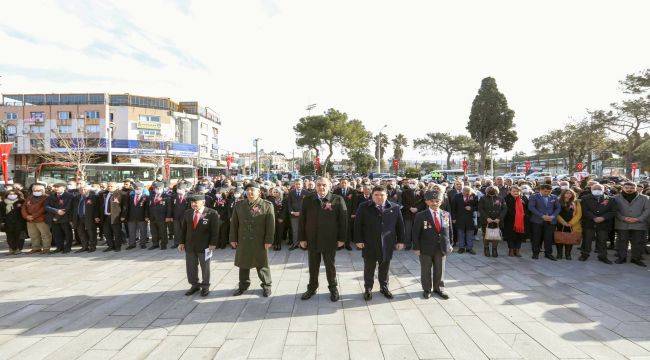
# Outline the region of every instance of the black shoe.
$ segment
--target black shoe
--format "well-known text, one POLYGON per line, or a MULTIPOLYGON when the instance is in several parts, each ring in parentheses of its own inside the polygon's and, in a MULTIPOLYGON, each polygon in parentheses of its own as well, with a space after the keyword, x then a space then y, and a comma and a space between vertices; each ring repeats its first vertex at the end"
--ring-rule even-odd
POLYGON ((545 254, 545 258, 546 258, 553 261, 557 261, 557 259, 551 254, 545 254))
POLYGON ((108 252, 113 250, 113 248, 109 247, 105 248, 107 249, 102 250, 102 252, 108 252))
POLYGON ((152 250, 160 247, 157 245, 153 245, 151 246, 147 249, 152 250))
POLYGON ((472 255, 476 255, 476 252, 472 249, 468 249, 467 252, 468 253, 472 255))
POLYGON ((67 249, 62 251, 63 254, 67 254, 71 252, 71 250, 67 249))
POLYGON ((190 296, 199 291, 201 289, 197 286, 192 286, 185 294, 185 296, 190 296))
POLYGON ((642 260, 638 259, 634 259, 630 261, 631 263, 641 267, 647 267, 647 266, 642 260))
POLYGON ((209 292, 209 289, 207 288, 203 288, 202 290, 201 288, 200 296, 204 297, 208 296, 209 292))
POLYGON ((334 289, 330 290, 330 300, 333 302, 339 301, 340 297, 339 293, 337 289, 334 289))
POLYGON ((539 254, 535 253, 537 254, 533 254, 532 256, 532 259, 539 259, 539 254))
POLYGON ((493 245, 492 250, 492 257, 498 257, 498 253, 496 245, 493 245))
POLYGON ((301 295, 301 300, 307 300, 314 296, 316 292, 317 291, 309 289, 301 295))
POLYGON ((464 248, 460 248, 458 251, 459 254, 463 254, 465 251, 465 249, 464 248))
POLYGON ((423 298, 425 299, 429 299, 431 296, 431 292, 429 291, 424 291, 423 294, 423 298))
POLYGON ((233 296, 239 296, 243 294, 247 289, 238 288, 233 294, 233 296))
POLYGON ((608 259, 609 258, 603 257, 598 257, 598 260, 606 264, 611 265, 612 263, 613 262, 608 259))
POLYGON ((96 248, 90 248, 88 251, 89 253, 97 251, 96 250, 96 248))
POLYGON ((167 246, 163 245, 161 246, 160 247, 161 250, 166 250, 167 248, 167 246))
POLYGON ((298 245, 291 245, 289 248, 290 251, 294 250, 299 247, 298 246, 298 245))
POLYGON ((113 249, 115 252, 120 252, 122 250, 121 247, 122 246, 119 246, 113 249))
POLYGON ((617 264, 622 264, 627 262, 626 258, 620 258, 620 257, 614 262, 617 264))
POLYGON ((349 251, 353 250, 352 246, 348 243, 348 244, 345 245, 345 249, 349 251))
POLYGON ((489 247, 484 247, 484 256, 489 257, 490 257, 490 254, 489 247))
POLYGON ((75 253, 80 253, 88 251, 88 249, 82 248, 83 249, 79 249, 75 251, 73 252, 75 253))
POLYGON ((371 289, 366 289, 364 292, 363 296, 365 301, 368 301, 372 299, 372 294, 371 289))
POLYGON ((381 290, 380 288, 380 293, 384 295, 387 299, 393 299, 393 294, 386 288, 382 288, 381 290))
POLYGON ((565 259, 568 260, 572 260, 572 258, 571 254, 565 254, 565 259))
POLYGON ((563 258, 563 254, 562 251, 558 251, 557 253, 556 260, 560 260, 563 258))
POLYGON ((263 289, 263 297, 269 297, 272 293, 272 291, 270 287, 267 287, 263 289))
POLYGON ((445 300, 449 298, 449 296, 443 291, 439 289, 438 290, 434 290, 434 293, 438 294, 442 299, 446 299, 445 300))
POLYGON ((147 249, 147 248, 146 244, 143 244, 139 246, 141 247, 139 248, 143 249, 147 249))
MULTIPOLYGON (((579 259, 577 260, 582 261, 586 261, 589 257, 589 255, 583 254, 579 257, 579 259)), ((599 256, 599 260, 601 259, 599 256)))
POLYGON ((130 250, 135 248, 137 246, 133 245, 130 245, 126 247, 126 250, 130 250))

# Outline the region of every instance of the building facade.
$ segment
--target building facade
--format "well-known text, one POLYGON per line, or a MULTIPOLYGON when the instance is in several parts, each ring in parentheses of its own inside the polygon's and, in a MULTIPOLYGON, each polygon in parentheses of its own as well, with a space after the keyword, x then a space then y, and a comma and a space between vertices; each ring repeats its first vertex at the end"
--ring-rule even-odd
POLYGON ((135 157, 147 162, 161 161, 167 157, 171 162, 192 164, 208 172, 210 168, 216 168, 225 164, 220 158, 218 139, 222 122, 216 112, 195 102, 175 102, 168 98, 151 97, 125 94, 86 93, 82 94, 4 94, 0 106, 0 114, 4 127, 6 140, 15 144, 8 164, 11 174, 17 169, 27 172, 41 161, 43 153, 64 152, 71 146, 95 153, 98 162, 107 162, 111 153, 111 162, 126 162, 135 157))

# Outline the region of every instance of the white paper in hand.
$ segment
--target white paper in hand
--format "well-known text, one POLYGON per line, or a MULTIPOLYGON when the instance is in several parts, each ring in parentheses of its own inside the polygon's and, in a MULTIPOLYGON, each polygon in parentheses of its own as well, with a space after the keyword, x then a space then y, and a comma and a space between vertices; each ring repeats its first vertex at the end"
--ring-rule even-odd
POLYGON ((211 250, 208 248, 206 248, 205 251, 205 260, 207 261, 211 259, 213 254, 213 250, 211 250))

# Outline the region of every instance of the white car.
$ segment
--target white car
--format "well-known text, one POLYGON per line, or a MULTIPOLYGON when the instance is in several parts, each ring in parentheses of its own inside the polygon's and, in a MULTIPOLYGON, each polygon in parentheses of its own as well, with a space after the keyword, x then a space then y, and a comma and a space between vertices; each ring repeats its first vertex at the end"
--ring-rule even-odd
POLYGON ((534 180, 536 181, 542 179, 546 177, 552 177, 552 175, 548 172, 534 172, 526 176, 526 180, 534 180))
POLYGON ((520 180, 525 179, 526 176, 525 173, 507 173, 502 176, 505 179, 520 180))
POLYGON ((466 176, 468 181, 473 182, 478 180, 483 177, 479 176, 481 175, 475 174, 468 174, 464 176, 466 176))
POLYGON ((568 179, 572 176, 569 174, 557 174, 554 178, 554 180, 559 181, 564 179, 568 179))

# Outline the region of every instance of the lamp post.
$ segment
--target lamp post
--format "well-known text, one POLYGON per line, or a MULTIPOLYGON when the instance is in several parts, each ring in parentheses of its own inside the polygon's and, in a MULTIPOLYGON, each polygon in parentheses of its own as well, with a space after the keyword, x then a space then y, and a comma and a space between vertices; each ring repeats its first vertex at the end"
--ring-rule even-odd
POLYGON ((377 138, 377 173, 381 173, 381 138, 382 132, 387 126, 388 125, 384 125, 379 131, 377 138))
POLYGON ((259 149, 259 140, 262 140, 259 138, 255 138, 254 141, 255 148, 256 164, 256 178, 259 178, 260 176, 260 168, 259 149))

